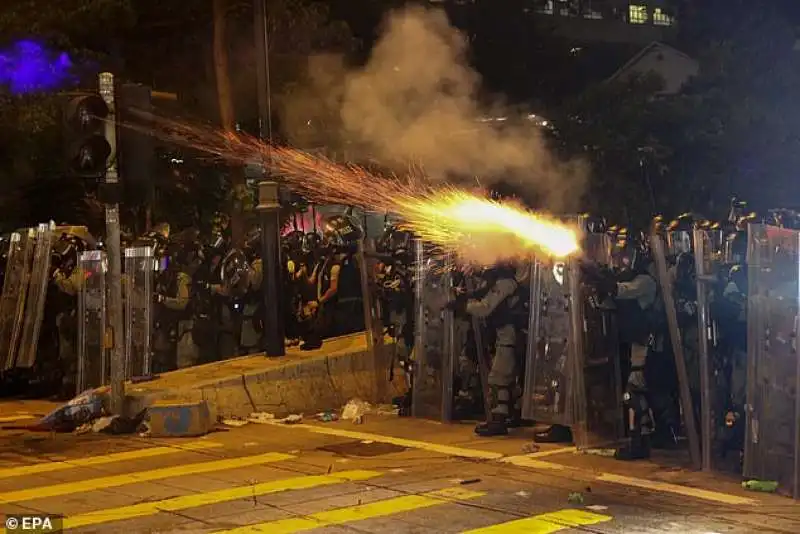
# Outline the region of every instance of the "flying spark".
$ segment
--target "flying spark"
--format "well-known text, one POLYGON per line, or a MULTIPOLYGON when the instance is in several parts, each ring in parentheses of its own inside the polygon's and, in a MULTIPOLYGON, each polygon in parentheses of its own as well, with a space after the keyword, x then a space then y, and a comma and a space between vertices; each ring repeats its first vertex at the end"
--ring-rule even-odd
POLYGON ((574 254, 579 250, 577 233, 570 227, 543 215, 530 212, 520 205, 498 202, 462 189, 432 185, 421 178, 401 180, 396 177, 380 176, 356 165, 342 165, 323 157, 287 147, 271 146, 243 133, 231 133, 147 114, 147 118, 154 125, 148 129, 135 125, 126 125, 170 142, 178 143, 219 157, 230 162, 244 164, 262 160, 297 192, 316 202, 357 206, 369 211, 396 213, 402 220, 403 227, 445 251, 452 252, 462 261, 487 265, 498 261, 522 258, 538 253, 561 258, 574 254))

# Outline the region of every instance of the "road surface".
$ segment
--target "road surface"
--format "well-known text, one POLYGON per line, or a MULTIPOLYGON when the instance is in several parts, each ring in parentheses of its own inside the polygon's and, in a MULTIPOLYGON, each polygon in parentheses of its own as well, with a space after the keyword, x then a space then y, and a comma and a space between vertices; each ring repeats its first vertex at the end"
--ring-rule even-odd
POLYGON ((442 425, 388 417, 358 425, 347 422, 307 422, 297 425, 253 424, 192 439, 159 440, 129 436, 22 434, 0 436, 0 511, 4 514, 57 514, 63 516, 63 528, 76 532, 179 533, 249 532, 284 533, 414 533, 541 534, 554 532, 724 534, 763 532, 800 533, 800 507, 788 498, 744 492, 735 484, 688 478, 667 471, 650 477, 645 464, 634 465, 606 459, 590 459, 567 448, 552 446, 531 454, 523 454, 520 439, 476 440, 466 425, 442 425))

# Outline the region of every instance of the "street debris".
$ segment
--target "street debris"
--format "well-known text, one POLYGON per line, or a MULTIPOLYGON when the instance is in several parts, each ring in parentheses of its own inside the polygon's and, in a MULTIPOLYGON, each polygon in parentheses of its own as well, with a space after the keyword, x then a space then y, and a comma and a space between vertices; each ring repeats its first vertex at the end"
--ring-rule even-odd
POLYGON ((472 479, 462 480, 459 485, 468 485, 475 484, 481 482, 481 478, 476 478, 472 479))
POLYGON ((222 419, 221 423, 226 426, 233 427, 241 427, 250 424, 248 420, 236 418, 226 418, 222 419))
POLYGON ((525 444, 522 448, 522 453, 527 454, 538 452, 540 450, 540 446, 538 444, 531 442, 533 443, 529 443, 525 444))
POLYGON ((584 498, 582 493, 578 492, 571 492, 568 497, 568 503, 573 504, 583 504, 584 502, 584 498))
POLYGON ((747 490, 760 492, 771 493, 777 491, 779 484, 775 481, 747 480, 742 482, 742 487, 747 490))
POLYGON ((276 421, 285 424, 296 424, 301 422, 303 418, 303 414, 291 414, 291 415, 276 421))
POLYGON ((326 422, 333 422, 338 420, 339 418, 338 414, 330 410, 318 413, 316 417, 319 421, 326 422))
POLYGON ((615 457, 616 449, 590 448, 592 449, 584 449, 578 452, 587 455, 591 455, 605 457, 615 457))
POLYGON ((252 423, 263 424, 274 422, 276 418, 274 414, 267 412, 253 412, 246 420, 252 423))
POLYGON ((529 492, 522 490, 517 492, 516 491, 515 495, 521 497, 527 497, 531 494, 529 492))
POLYGON ((343 407, 341 415, 341 420, 350 420, 357 424, 363 423, 363 417, 371 411, 372 406, 368 403, 359 399, 352 399, 343 407))

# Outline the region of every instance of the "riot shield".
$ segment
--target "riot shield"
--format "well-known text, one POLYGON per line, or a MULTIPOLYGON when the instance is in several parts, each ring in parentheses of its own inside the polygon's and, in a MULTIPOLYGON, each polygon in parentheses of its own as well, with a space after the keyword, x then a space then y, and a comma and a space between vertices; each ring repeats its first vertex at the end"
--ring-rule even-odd
POLYGON ((134 247, 125 249, 125 282, 124 286, 125 298, 125 375, 126 379, 137 376, 148 376, 151 371, 151 338, 153 317, 152 312, 152 305, 156 264, 153 247, 134 247))
POLYGON ((714 432, 715 411, 712 407, 714 398, 713 387, 715 373, 712 365, 711 352, 713 340, 711 338, 713 330, 710 309, 710 300, 714 279, 711 275, 714 250, 713 236, 708 232, 700 228, 695 228, 693 234, 697 298, 698 350, 700 373, 700 390, 701 404, 700 408, 702 469, 706 471, 712 470, 712 447, 714 432))
POLYGON ((0 298, 0 356, 3 360, 3 370, 9 370, 15 367, 17 353, 23 322, 26 299, 35 244, 35 231, 31 229, 27 231, 11 234, 2 294, 0 298))
POLYGON ((798 243, 799 235, 797 231, 762 225, 750 225, 748 232, 748 355, 746 427, 744 474, 748 478, 777 481, 783 490, 792 492, 794 498, 800 498, 800 362, 797 349, 798 295, 798 243))
POLYGON ((50 278, 51 253, 55 223, 49 224, 39 224, 35 236, 36 241, 30 273, 22 333, 20 339, 20 344, 16 363, 16 367, 30 368, 35 365, 39 339, 50 278))
POLYGON ((571 382, 576 364, 575 328, 572 321, 570 287, 571 275, 568 263, 535 260, 531 263, 528 335, 523 391, 522 418, 539 423, 570 426, 574 423, 571 382))
POLYGON ((456 360, 454 337, 454 320, 453 313, 444 307, 452 295, 452 257, 437 255, 434 248, 418 240, 415 244, 415 259, 417 271, 415 290, 416 296, 415 340, 413 352, 414 369, 412 393, 412 416, 438 419, 446 422, 452 419, 454 393, 453 388, 456 360))
POLYGON ((89 251, 81 254, 77 267, 83 275, 83 283, 78 296, 78 367, 77 382, 78 392, 107 384, 110 377, 108 353, 105 349, 106 315, 107 298, 106 287, 107 257, 103 251, 89 251))

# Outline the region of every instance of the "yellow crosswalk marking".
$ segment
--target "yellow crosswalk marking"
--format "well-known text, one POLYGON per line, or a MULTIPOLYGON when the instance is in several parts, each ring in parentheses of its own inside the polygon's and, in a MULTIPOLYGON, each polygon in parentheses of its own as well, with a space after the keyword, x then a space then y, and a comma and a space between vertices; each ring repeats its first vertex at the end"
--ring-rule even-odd
POLYGON ((484 496, 484 492, 469 491, 459 487, 454 487, 418 495, 411 495, 387 499, 367 504, 337 509, 313 514, 306 516, 262 523, 219 532, 215 534, 238 534, 264 532, 272 534, 290 534, 319 528, 392 515, 403 512, 445 504, 460 500, 467 500, 484 496))
POLYGON ((17 422, 18 421, 34 419, 38 417, 30 414, 15 414, 17 415, 5 416, 0 417, 0 424, 5 423, 17 422))
POLYGON ((8 492, 0 493, 0 504, 11 503, 30 500, 79 493, 131 484, 224 470, 258 465, 292 459, 292 455, 277 453, 269 453, 259 455, 233 458, 207 462, 188 464, 157 469, 96 478, 74 482, 63 483, 8 492))
POLYGON ((487 527, 467 531, 461 534, 551 534, 569 528, 592 525, 612 520, 612 517, 593 513, 578 509, 566 509, 560 511, 542 514, 523 519, 511 521, 487 527))
POLYGON ((91 512, 63 519, 63 528, 67 529, 155 515, 163 511, 179 511, 197 507, 291 490, 300 490, 354 481, 361 481, 380 476, 379 471, 353 470, 330 475, 297 477, 190 495, 91 512))
POLYGON ((36 464, 17 466, 0 470, 0 479, 16 477, 64 470, 79 467, 94 466, 123 461, 127 461, 179 453, 189 451, 204 450, 221 447, 221 443, 203 440, 173 446, 151 447, 117 453, 83 458, 79 458, 62 461, 44 462, 36 464))

